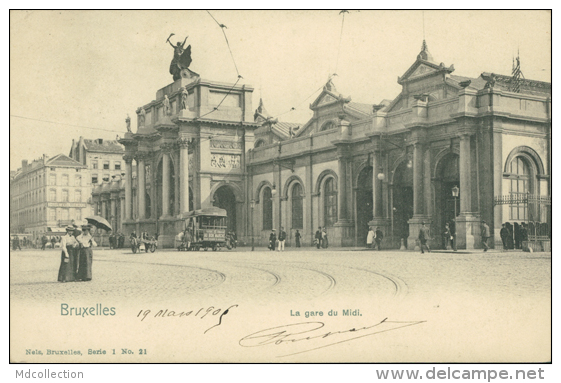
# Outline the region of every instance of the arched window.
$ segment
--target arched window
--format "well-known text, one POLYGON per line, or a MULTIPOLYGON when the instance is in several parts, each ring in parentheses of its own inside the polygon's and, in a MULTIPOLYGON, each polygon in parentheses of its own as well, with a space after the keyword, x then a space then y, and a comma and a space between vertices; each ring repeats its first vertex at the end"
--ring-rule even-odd
POLYGON ((527 202, 522 202, 531 190, 531 173, 527 161, 521 157, 515 157, 511 162, 509 168, 509 183, 510 195, 514 201, 521 201, 521 202, 510 205, 510 219, 515 220, 526 221, 528 218, 528 209, 527 202))
POLYGON ((290 226, 294 229, 303 229, 303 203, 302 188, 301 184, 297 183, 292 187, 291 194, 291 200, 292 226, 290 226))
POLYGON ((336 127, 335 123, 333 121, 329 121, 325 123, 324 123, 321 128, 320 131, 330 130, 331 129, 335 129, 336 127))
POLYGON ((261 139, 257 141, 254 146, 256 148, 260 147, 265 145, 265 141, 261 139))
POLYGON ((273 226, 273 203, 271 190, 268 186, 263 189, 262 206, 262 222, 263 222, 262 226, 263 230, 272 230, 273 226))
POLYGON ((334 178, 330 177, 325 181, 323 190, 324 200, 324 226, 330 227, 334 225, 337 221, 337 191, 334 178))

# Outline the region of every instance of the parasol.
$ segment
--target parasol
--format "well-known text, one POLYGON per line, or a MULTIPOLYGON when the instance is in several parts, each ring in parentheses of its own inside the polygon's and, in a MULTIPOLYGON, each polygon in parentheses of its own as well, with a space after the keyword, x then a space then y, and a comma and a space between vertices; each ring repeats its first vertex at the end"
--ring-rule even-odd
POLYGON ((98 216, 91 216, 85 218, 88 223, 96 227, 96 228, 103 229, 107 231, 112 231, 112 228, 110 224, 107 220, 102 217, 98 216))

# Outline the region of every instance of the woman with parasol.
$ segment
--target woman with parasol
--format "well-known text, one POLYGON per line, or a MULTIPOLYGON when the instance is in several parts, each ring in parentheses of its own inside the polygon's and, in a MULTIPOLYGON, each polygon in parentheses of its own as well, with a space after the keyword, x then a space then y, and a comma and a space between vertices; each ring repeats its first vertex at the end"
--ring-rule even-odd
POLYGON ((77 276, 76 274, 76 279, 82 281, 90 281, 92 278, 92 268, 93 256, 92 247, 98 246, 97 245, 90 233, 91 227, 90 225, 82 225, 82 233, 76 239, 80 246, 79 266, 77 276))

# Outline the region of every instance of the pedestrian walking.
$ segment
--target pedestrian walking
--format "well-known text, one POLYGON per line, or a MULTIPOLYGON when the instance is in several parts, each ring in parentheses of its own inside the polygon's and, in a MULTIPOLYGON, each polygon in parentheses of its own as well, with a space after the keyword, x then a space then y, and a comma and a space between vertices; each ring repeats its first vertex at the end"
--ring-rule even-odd
POLYGON ((119 233, 118 238, 118 248, 124 248, 125 237, 123 233, 119 233))
POLYGON ((57 242, 55 237, 53 236, 51 239, 52 248, 54 249, 55 247, 56 242, 57 242))
POLYGON ((277 251, 284 251, 285 242, 286 238, 286 232, 284 231, 284 227, 281 226, 278 237, 278 246, 277 251))
POLYGON ((190 250, 192 238, 190 231, 187 227, 184 231, 183 237, 183 241, 185 248, 185 249, 190 250))
POLYGON ((369 226, 369 230, 367 235, 366 242, 367 248, 373 248, 373 243, 375 234, 373 228, 369 226))
POLYGON ((269 247, 268 245, 269 250, 274 251, 275 249, 277 238, 276 234, 275 229, 273 229, 269 237, 269 247))
POLYGON ((80 252, 78 272, 76 279, 83 281, 90 281, 92 278, 92 272, 93 254, 92 247, 98 246, 97 245, 90 233, 91 227, 90 225, 82 225, 82 234, 76 238, 80 246, 80 252))
POLYGON ((381 249, 381 244, 383 237, 383 233, 379 227, 376 227, 375 235, 374 240, 375 240, 374 249, 377 247, 380 252, 381 249))
POLYGON ((449 250, 451 248, 450 243, 451 238, 450 229, 449 223, 446 223, 445 226, 444 232, 443 234, 445 243, 444 244, 445 246, 443 247, 447 250, 449 250))
POLYGON ((19 238, 18 236, 14 236, 12 240, 12 247, 14 251, 18 249, 21 250, 19 238))
POLYGON ((509 230, 507 229, 506 224, 503 223, 500 231, 500 235, 503 245, 503 250, 508 250, 509 247, 508 238, 510 234, 509 230))
POLYGON ((298 229, 297 228, 295 235, 295 243, 297 248, 300 248, 301 246, 301 235, 298 229))
POLYGON ((232 231, 231 236, 232 239, 231 244, 234 249, 238 248, 237 247, 237 235, 235 231, 232 231))
POLYGON ((321 244, 322 240, 322 228, 320 227, 318 227, 318 229, 315 234, 315 242, 317 249, 320 249, 321 244))
POLYGON ((67 234, 61 238, 61 263, 59 269, 57 281, 62 282, 68 282, 75 281, 75 271, 76 251, 78 251, 78 243, 76 239, 73 235, 74 227, 69 225, 66 229, 67 234))
POLYGON ((488 244, 488 240, 490 236, 490 231, 489 227, 485 221, 482 221, 482 228, 481 232, 482 238, 482 244, 484 248, 484 252, 486 252, 487 251, 489 247, 488 244))
POLYGON ((424 248, 426 248, 428 252, 431 252, 430 248, 427 241, 428 241, 429 237, 428 233, 428 229, 425 225, 427 224, 424 222, 422 222, 422 225, 419 231, 419 233, 418 238, 420 243, 421 253, 424 253, 424 248))
POLYGON ((450 238, 452 249, 455 251, 457 251, 456 225, 456 221, 454 217, 449 223, 450 234, 450 238))
POLYGON ((524 222, 522 223, 521 224, 520 230, 521 248, 523 249, 527 249, 528 243, 528 229, 525 222, 524 222))
POLYGON ((325 249, 328 248, 328 236, 326 227, 324 227, 322 232, 321 239, 321 247, 325 249))
POLYGON ((41 239, 41 241, 42 245, 41 250, 45 250, 45 247, 48 241, 47 237, 44 234, 41 239))

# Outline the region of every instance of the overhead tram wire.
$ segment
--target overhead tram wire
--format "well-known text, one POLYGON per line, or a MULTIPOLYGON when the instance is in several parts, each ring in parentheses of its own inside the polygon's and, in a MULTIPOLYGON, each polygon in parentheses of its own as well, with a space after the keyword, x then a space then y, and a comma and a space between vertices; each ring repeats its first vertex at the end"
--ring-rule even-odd
POLYGON ((211 17, 217 24, 220 27, 225 39, 229 51, 236 70, 239 79, 243 77, 240 74, 236 63, 226 34, 224 30, 225 29, 227 29, 227 26, 218 22, 211 13, 207 10, 207 12, 211 17))
POLYGON ((343 10, 338 13, 341 14, 342 14, 342 21, 340 34, 339 43, 338 49, 336 62, 335 69, 335 73, 337 73, 339 57, 340 55, 341 45, 343 32, 345 16, 345 13, 349 13, 349 11, 347 10, 343 10))
POLYGON ((219 103, 219 104, 210 111, 198 117, 194 118, 195 121, 206 116, 216 111, 230 94, 232 91, 243 77, 240 74, 232 51, 226 34, 224 29, 227 29, 227 26, 218 22, 214 16, 207 10, 206 11, 215 22, 220 27, 223 34, 229 51, 237 74, 237 79, 233 86, 229 90, 219 103))
MULTIPOLYGON (((294 111, 311 97, 319 91, 325 86, 325 83, 315 90, 308 96, 300 102, 296 104, 297 105, 288 110, 277 115, 271 118, 273 119, 277 118, 290 112, 294 111)), ((328 81, 330 81, 333 77, 338 76, 336 75, 338 74, 334 73, 333 74, 329 76, 328 81)))
MULTIPOLYGON (((342 10, 338 13, 343 15, 342 16, 342 21, 339 40, 339 44, 338 49, 336 62, 334 74, 330 75, 328 81, 332 79, 335 76, 337 76, 337 72, 339 59, 341 48, 342 38, 344 27, 345 14, 350 12, 347 10, 342 10)), ((321 85, 321 86, 300 103, 296 105, 299 106, 307 100, 312 96, 318 91, 322 89, 324 85, 321 85)), ((283 112, 279 114, 274 117, 272 117, 273 119, 293 111, 296 110, 296 107, 292 107, 290 110, 283 112)))
POLYGON ((121 130, 117 130, 98 128, 91 127, 79 125, 64 123, 45 120, 27 117, 16 115, 10 114, 10 117, 25 119, 35 121, 43 122, 53 124, 62 125, 81 128, 95 130, 111 132, 119 133, 123 133, 123 131, 121 130))

